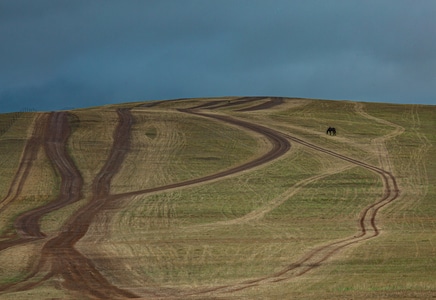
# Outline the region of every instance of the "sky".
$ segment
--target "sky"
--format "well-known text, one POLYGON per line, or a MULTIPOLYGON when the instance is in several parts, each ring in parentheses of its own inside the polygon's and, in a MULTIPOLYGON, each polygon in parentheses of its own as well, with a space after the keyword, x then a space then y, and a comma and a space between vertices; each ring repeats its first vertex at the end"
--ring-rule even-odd
POLYGON ((293 0, 131 0, 127 1, 101 0, 0 0, 0 113, 33 109, 46 111, 96 106, 115 103, 197 97, 244 96, 278 96, 408 104, 436 104, 436 0, 293 0))

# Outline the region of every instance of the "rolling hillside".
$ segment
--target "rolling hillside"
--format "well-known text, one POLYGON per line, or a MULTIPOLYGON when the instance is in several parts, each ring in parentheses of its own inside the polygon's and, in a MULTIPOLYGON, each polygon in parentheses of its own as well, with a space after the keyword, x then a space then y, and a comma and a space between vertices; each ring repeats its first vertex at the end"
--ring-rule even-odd
POLYGON ((328 299, 436 298, 436 132, 436 106, 406 105, 273 97, 224 97, 129 103, 59 112, 6 114, 0 115, 0 299, 117 299, 132 298, 155 299, 328 299), (336 128, 336 135, 325 134, 329 125, 336 128))

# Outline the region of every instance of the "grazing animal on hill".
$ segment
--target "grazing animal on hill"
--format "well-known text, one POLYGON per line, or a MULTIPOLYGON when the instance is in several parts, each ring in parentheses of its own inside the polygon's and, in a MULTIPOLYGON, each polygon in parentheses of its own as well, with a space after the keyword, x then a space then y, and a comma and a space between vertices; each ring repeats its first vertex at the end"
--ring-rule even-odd
POLYGON ((326 134, 335 135, 336 135, 336 129, 333 127, 329 127, 326 132, 326 134))

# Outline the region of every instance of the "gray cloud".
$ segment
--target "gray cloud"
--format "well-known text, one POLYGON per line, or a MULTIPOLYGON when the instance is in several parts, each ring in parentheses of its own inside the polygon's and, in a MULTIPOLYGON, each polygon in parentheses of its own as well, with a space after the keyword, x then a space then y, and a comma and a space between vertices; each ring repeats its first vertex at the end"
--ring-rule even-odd
POLYGON ((436 2, 431 0, 411 1, 394 0, 376 1, 282 1, 232 0, 210 1, 199 0, 171 1, 82 1, 45 0, 41 1, 3 0, 0 5, 0 112, 12 111, 27 107, 47 110, 140 100, 233 95, 274 95, 386 102, 436 104, 436 40, 434 36, 436 25, 436 2))

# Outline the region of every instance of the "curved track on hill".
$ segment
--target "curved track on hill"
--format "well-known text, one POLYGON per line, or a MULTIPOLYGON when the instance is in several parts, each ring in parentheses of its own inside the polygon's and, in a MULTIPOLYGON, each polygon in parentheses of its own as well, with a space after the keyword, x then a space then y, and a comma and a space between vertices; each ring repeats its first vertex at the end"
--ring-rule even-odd
MULTIPOLYGON (((384 187, 383 196, 374 203, 362 209, 358 222, 360 233, 351 237, 349 237, 326 244, 309 252, 297 261, 277 272, 264 277, 234 284, 211 288, 179 292, 179 295, 189 296, 213 293, 228 293, 263 284, 271 283, 289 279, 300 276, 315 268, 319 267, 326 260, 342 249, 353 244, 378 236, 380 231, 376 224, 376 217, 379 210, 383 207, 399 197, 399 189, 395 178, 392 173, 372 165, 338 153, 305 141, 285 133, 281 133, 267 127, 222 115, 210 114, 189 109, 178 110, 183 112, 216 119, 225 122, 230 123, 251 129, 260 130, 263 134, 267 133, 277 139, 286 139, 312 149, 340 159, 369 170, 381 177, 384 187)), ((227 175, 225 171, 202 178, 171 185, 151 189, 116 195, 115 197, 121 197, 130 196, 165 190, 201 182, 227 175)), ((217 103, 213 101, 212 107, 205 105, 201 107, 210 108, 214 109, 217 103)))
MULTIPOLYGON (((63 284, 66 288, 84 293, 97 298, 127 298, 136 297, 136 295, 112 285, 105 279, 95 267, 92 261, 76 250, 74 246, 86 233, 96 214, 107 206, 110 201, 134 195, 154 192, 201 183, 243 171, 271 161, 284 154, 290 149, 290 142, 285 138, 278 135, 272 130, 262 126, 224 116, 214 116, 188 110, 180 110, 184 112, 212 118, 243 127, 263 135, 271 142, 272 149, 258 158, 239 166, 207 176, 156 188, 115 195, 110 195, 110 184, 113 177, 119 170, 129 149, 129 141, 130 131, 133 120, 129 110, 118 110, 119 123, 114 133, 114 141, 111 152, 103 167, 94 179, 92 187, 93 196, 89 203, 77 211, 58 235, 52 238, 43 246, 41 258, 36 267, 21 283, 0 287, 0 291, 10 289, 23 290, 28 289, 54 276, 61 276, 64 280, 63 284), (39 281, 33 282, 30 281, 48 267, 50 271, 39 281)), ((42 215, 68 204, 77 199, 80 194, 83 182, 74 164, 70 163, 70 159, 65 150, 65 146, 69 132, 65 126, 65 115, 58 113, 52 116, 48 131, 45 135, 50 138, 46 143, 46 151, 49 158, 56 166, 62 178, 61 191, 57 201, 25 213, 16 220, 17 229, 30 236, 41 238, 46 236, 40 232, 38 221, 42 215)))
POLYGON ((240 112, 255 111, 269 109, 279 105, 283 104, 284 101, 282 97, 271 97, 267 102, 259 104, 260 105, 252 106, 250 107, 237 110, 236 111, 240 112))
POLYGON ((48 117, 44 114, 39 117, 32 136, 24 150, 24 154, 17 174, 19 176, 18 183, 14 197, 15 199, 20 194, 33 162, 36 158, 39 148, 43 145, 46 153, 56 171, 61 176, 61 181, 59 194, 55 200, 51 201, 44 205, 26 212, 18 216, 14 222, 14 227, 17 233, 8 239, 0 242, 0 250, 37 239, 45 238, 45 234, 41 231, 39 221, 45 215, 77 201, 81 198, 81 192, 83 184, 83 180, 80 173, 66 150, 66 143, 70 133, 67 113, 63 112, 51 113, 48 117))
POLYGON ((72 159, 67 152, 66 145, 70 132, 70 128, 66 112, 51 113, 49 120, 48 127, 46 131, 44 145, 45 151, 48 157, 53 164, 56 171, 61 177, 60 191, 58 197, 53 201, 45 205, 27 212, 19 216, 14 223, 15 227, 20 233, 23 236, 38 238, 45 237, 45 234, 40 231, 39 221, 42 216, 48 213, 59 209, 77 201, 81 198, 81 193, 83 185, 83 180, 81 175, 74 163, 72 159))
POLYGON ((122 198, 162 191, 177 188, 184 187, 213 180, 241 172, 261 165, 276 159, 284 154, 289 150, 291 146, 288 140, 283 136, 279 134, 274 130, 260 125, 232 118, 228 116, 208 114, 189 109, 179 109, 180 112, 191 114, 214 119, 227 123, 241 127, 260 134, 266 137, 270 142, 272 146, 272 149, 263 155, 255 159, 241 165, 216 173, 193 179, 157 187, 153 188, 129 192, 117 194, 111 196, 111 200, 117 200, 122 198))
MULTIPOLYGON (((28 139, 22 153, 18 169, 17 170, 12 181, 7 194, 0 202, 0 214, 9 207, 10 204, 17 200, 23 189, 26 181, 28 177, 34 161, 36 160, 39 150, 43 144, 45 130, 48 119, 48 114, 42 114, 37 116, 33 126, 33 130, 31 135, 28 139)), ((25 243, 34 239, 21 236, 19 236, 17 230, 13 233, 5 233, 1 236, 0 247, 0 251, 13 246, 25 243)))
POLYGON ((359 222, 358 220, 360 233, 354 236, 328 243, 307 253, 297 261, 277 272, 263 277, 234 284, 199 290, 195 292, 187 292, 186 295, 195 295, 211 293, 229 293, 264 284, 278 282, 300 276, 320 266, 322 263, 345 247, 373 238, 379 235, 380 231, 376 224, 376 217, 379 210, 399 197, 400 193, 395 177, 389 172, 382 169, 340 154, 304 141, 289 135, 283 134, 290 140, 320 152, 333 156, 374 172, 380 176, 384 185, 384 193, 382 197, 374 203, 364 208, 360 213, 359 222))
MULTIPOLYGON (((400 191, 395 177, 392 173, 380 168, 316 145, 303 140, 288 134, 276 132, 291 141, 325 154, 335 157, 371 171, 380 176, 384 186, 383 194, 381 198, 374 203, 362 209, 358 222, 360 232, 356 235, 328 243, 313 250, 302 256, 298 261, 294 262, 281 270, 275 273, 256 279, 245 281, 230 285, 225 285, 217 287, 204 289, 200 289, 196 291, 189 291, 184 295, 197 295, 213 293, 230 293, 264 284, 268 284, 285 280, 300 276, 320 266, 322 263, 345 247, 373 238, 379 235, 380 231, 376 224, 376 217, 379 210, 399 197, 400 191)), ((268 108, 269 106, 258 105, 253 107, 255 110, 268 108)), ((216 107, 206 107, 205 108, 213 109, 216 107)), ((251 111, 248 107, 245 111, 251 111)))
MULTIPOLYGON (((334 241, 309 252, 297 261, 277 272, 260 278, 228 285, 209 288, 192 289, 176 292, 179 297, 232 292, 262 284, 267 284, 300 276, 317 267, 340 250, 348 246, 379 235, 380 231, 376 225, 376 217, 379 210, 399 196, 399 190, 395 177, 389 172, 366 163, 313 144, 267 127, 227 116, 202 112, 191 109, 181 109, 180 112, 187 113, 220 121, 245 128, 263 135, 271 142, 272 149, 265 154, 254 160, 227 170, 199 178, 154 188, 118 194, 110 194, 111 179, 119 170, 129 150, 129 137, 133 120, 130 110, 118 110, 119 122, 114 132, 114 140, 111 151, 104 165, 92 183, 92 199, 73 215, 58 235, 49 239, 43 246, 39 262, 32 272, 20 283, 3 286, 0 290, 26 290, 54 276, 62 277, 64 288, 82 293, 94 298, 133 298, 139 296, 111 284, 97 269, 91 260, 86 257, 75 248, 75 244, 85 235, 96 214, 107 207, 112 202, 127 197, 178 188, 209 181, 240 172, 274 160, 287 152, 290 148, 290 141, 348 162, 371 171, 380 176, 384 185, 384 195, 373 204, 366 207, 361 211, 359 222, 360 233, 354 236, 334 241)), ((46 139, 46 152, 60 174, 62 179, 58 200, 19 216, 14 223, 23 235, 44 239, 44 235, 40 232, 38 222, 42 215, 60 208, 79 199, 83 183, 80 174, 64 148, 70 131, 63 113, 54 113, 51 118, 48 134, 54 140, 46 139)), ((150 293, 146 294, 152 297, 176 296, 173 291, 169 294, 150 293)), ((244 98, 241 102, 245 103, 249 100, 244 98)))
POLYGON ((42 114, 37 116, 35 121, 34 121, 32 134, 28 139, 22 153, 19 166, 16 172, 9 188, 7 194, 0 202, 0 213, 4 211, 7 206, 15 200, 21 192, 23 188, 25 182, 33 165, 33 161, 37 158, 38 151, 43 143, 44 131, 46 126, 47 120, 47 114, 42 114))
MULTIPOLYGON (((86 233, 95 216, 103 207, 107 203, 112 178, 119 170, 129 149, 129 135, 133 119, 129 110, 118 110, 119 122, 113 136, 114 140, 110 154, 101 170, 94 179, 92 186, 92 199, 72 216, 69 221, 60 234, 47 242, 44 246, 42 252, 42 263, 49 261, 51 265, 51 276, 58 275, 64 279, 63 285, 69 289, 88 294, 93 297, 104 299, 123 298, 131 298, 136 296, 129 292, 116 287, 109 283, 105 277, 96 269, 92 261, 79 252, 74 246, 86 233)), ((42 268, 41 262, 38 269, 42 268)))

